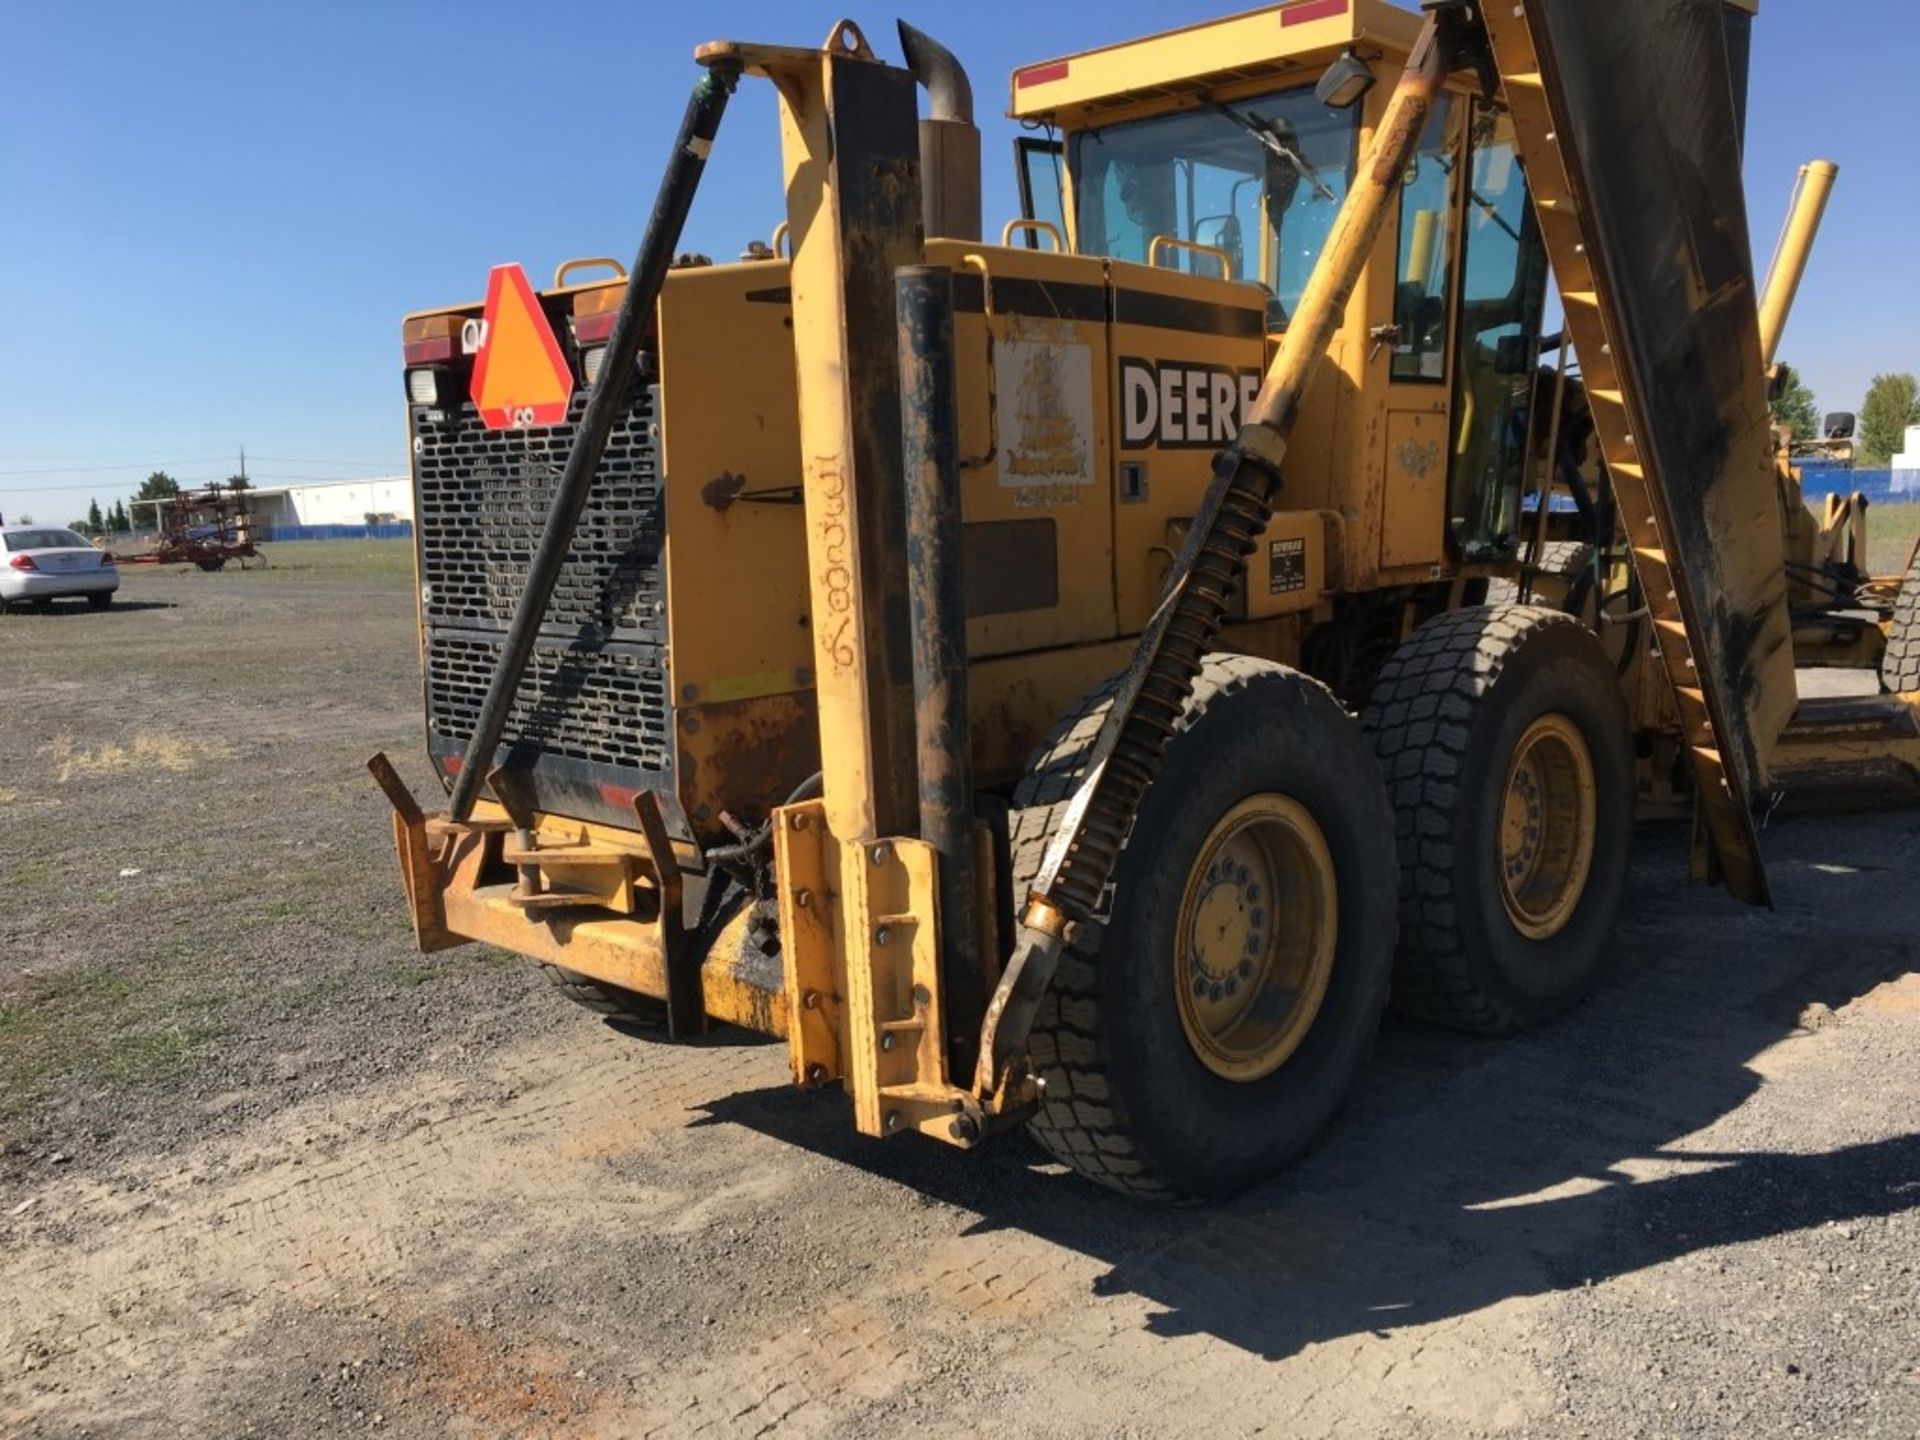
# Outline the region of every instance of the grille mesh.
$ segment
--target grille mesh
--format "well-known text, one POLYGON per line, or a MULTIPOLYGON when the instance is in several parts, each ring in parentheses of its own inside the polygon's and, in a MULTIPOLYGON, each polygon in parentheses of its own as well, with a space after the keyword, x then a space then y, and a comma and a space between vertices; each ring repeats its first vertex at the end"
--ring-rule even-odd
MULTIPOLYGON (((546 758, 666 772, 671 764, 671 708, 666 665, 661 565, 662 519, 653 389, 637 385, 629 406, 616 422, 503 737, 507 744, 532 744, 546 758)), ((462 748, 471 735, 587 396, 576 392, 565 425, 520 431, 487 431, 470 400, 437 422, 417 406, 413 411, 418 528, 427 642, 427 719, 436 739, 462 748)))
MULTIPOLYGON (((418 510, 427 624, 505 628, 508 623, 587 398, 576 393, 565 425, 520 431, 488 431, 469 400, 448 425, 432 425, 416 417, 418 510)), ((661 642, 660 583, 661 512, 652 387, 636 386, 633 401, 615 424, 547 615, 548 627, 571 632, 586 629, 661 642)))
MULTIPOLYGON (((667 768, 669 727, 664 671, 656 648, 640 646, 590 647, 544 641, 536 646, 505 729, 506 742, 536 743, 543 753, 582 761, 663 771, 667 768)), ((471 736, 502 642, 498 635, 445 631, 433 636, 428 657, 428 700, 434 735, 463 747, 471 736)))

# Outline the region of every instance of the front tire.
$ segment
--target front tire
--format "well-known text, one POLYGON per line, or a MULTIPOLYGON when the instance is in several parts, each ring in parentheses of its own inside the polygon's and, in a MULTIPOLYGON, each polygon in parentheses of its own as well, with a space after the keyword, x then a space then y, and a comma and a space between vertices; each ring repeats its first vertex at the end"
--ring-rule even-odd
POLYGON ((1628 715, 1615 670, 1596 636, 1568 616, 1539 607, 1487 606, 1449 612, 1418 628, 1384 669, 1363 720, 1393 798, 1400 863, 1400 940, 1392 995, 1397 1009, 1420 1018, 1477 1033, 1508 1034, 1565 1010, 1589 993, 1607 959, 1629 865, 1635 784, 1628 715))
POLYGON ((665 1031, 666 1009, 664 1002, 656 998, 598 980, 562 966, 541 961, 540 969, 551 984, 569 999, 612 1022, 634 1029, 665 1031))
MULTIPOLYGON (((1203 1199, 1229 1194, 1281 1168, 1304 1150, 1335 1114, 1371 1047, 1385 1002, 1394 936, 1392 821, 1380 775, 1355 724, 1323 685, 1282 667, 1242 656, 1212 656, 1207 661, 1117 862, 1101 915, 1080 926, 1062 957, 1031 1037, 1032 1055, 1048 1090, 1031 1132, 1048 1151, 1081 1174, 1124 1193, 1159 1199, 1203 1199)), ((1050 734, 1015 793, 1012 832, 1015 893, 1024 893, 1070 800, 1112 699, 1110 688, 1091 694, 1050 734)))

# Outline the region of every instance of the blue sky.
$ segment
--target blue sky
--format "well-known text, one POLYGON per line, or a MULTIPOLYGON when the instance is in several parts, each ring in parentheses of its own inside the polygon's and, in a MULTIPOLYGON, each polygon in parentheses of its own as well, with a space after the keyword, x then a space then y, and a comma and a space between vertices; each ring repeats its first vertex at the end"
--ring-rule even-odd
MULTIPOLYGON (((693 72, 692 46, 713 37, 818 44, 848 2, 726 0, 707 6, 588 3, 568 7, 469 0, 29 5, 15 0, 0 61, 0 348, 0 511, 63 521, 128 492, 155 466, 191 481, 224 477, 241 444, 260 483, 404 469, 398 323, 405 310, 479 296, 491 263, 518 259, 539 282, 569 255, 632 254, 693 72)), ((1757 249, 1769 254, 1799 163, 1819 155, 1842 163, 1841 189, 1784 349, 1829 409, 1854 407, 1877 370, 1920 369, 1920 287, 1910 258, 1920 232, 1920 22, 1909 0, 1764 0, 1758 30, 1748 179, 1757 249)), ((853 13, 884 54, 897 54, 891 15, 901 12, 955 49, 971 69, 987 132, 987 216, 992 226, 1016 211, 1004 103, 1015 65, 1207 18, 1234 8, 1173 0, 1017 5, 984 0, 969 6, 908 4, 853 13)), ((775 111, 770 87, 750 81, 730 112, 687 237, 693 247, 730 257, 780 219, 775 111)))

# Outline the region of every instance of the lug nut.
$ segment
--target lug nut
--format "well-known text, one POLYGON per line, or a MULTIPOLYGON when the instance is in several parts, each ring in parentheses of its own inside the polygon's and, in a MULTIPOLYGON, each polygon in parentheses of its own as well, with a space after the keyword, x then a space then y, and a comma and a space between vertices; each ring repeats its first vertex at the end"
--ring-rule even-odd
POLYGON ((971 1144, 979 1140, 979 1127, 977 1121, 971 1116, 962 1114, 956 1117, 950 1122, 949 1133, 953 1140, 962 1144, 971 1144))

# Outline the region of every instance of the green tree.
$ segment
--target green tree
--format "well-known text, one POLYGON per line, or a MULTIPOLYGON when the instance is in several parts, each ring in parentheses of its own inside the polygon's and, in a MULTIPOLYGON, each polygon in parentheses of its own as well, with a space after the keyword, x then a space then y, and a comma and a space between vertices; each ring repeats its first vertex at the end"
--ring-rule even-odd
POLYGON ((141 500, 161 499, 178 495, 181 490, 180 484, 164 471, 151 472, 136 493, 135 498, 141 500))
POLYGON ((1910 372, 1875 376, 1859 414, 1860 462, 1870 467, 1885 465, 1893 456, 1903 451, 1906 429, 1920 422, 1920 381, 1910 372))
POLYGON ((114 534, 128 534, 132 528, 130 518, 124 502, 117 500, 108 518, 109 527, 114 534))
POLYGON ((97 535, 103 532, 105 524, 101 510, 96 499, 90 502, 88 514, 89 535, 97 535))
POLYGON ((19 515, 17 523, 25 525, 29 525, 34 523, 32 514, 23 512, 19 515))
POLYGON ((1778 397, 1771 406, 1774 424, 1786 427, 1795 439, 1816 439, 1820 433, 1820 417, 1815 396, 1801 376, 1792 366, 1782 364, 1778 397))

